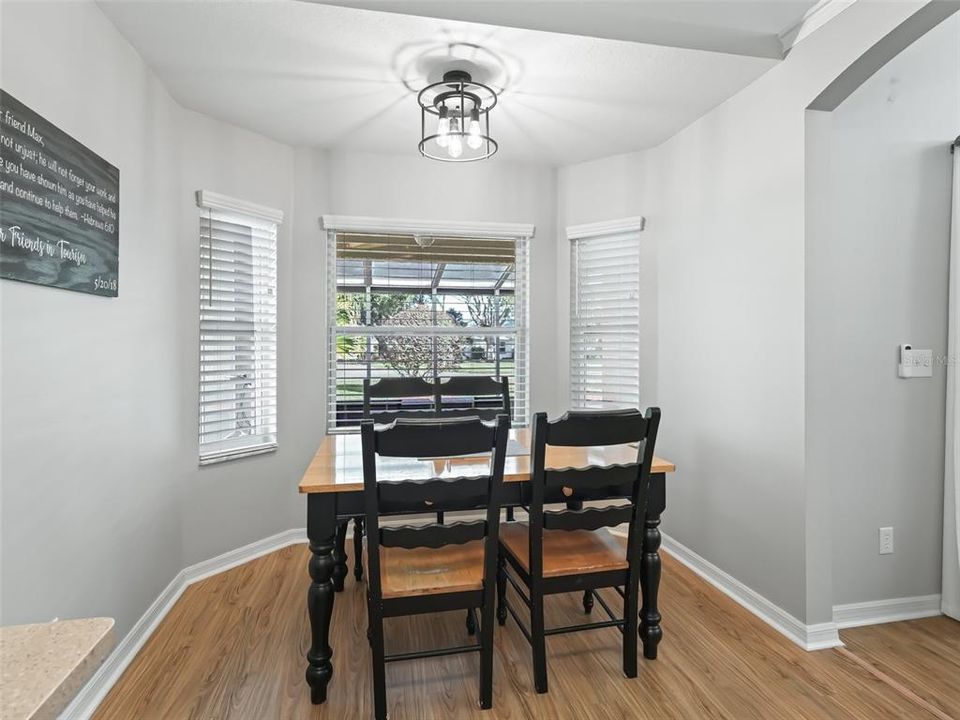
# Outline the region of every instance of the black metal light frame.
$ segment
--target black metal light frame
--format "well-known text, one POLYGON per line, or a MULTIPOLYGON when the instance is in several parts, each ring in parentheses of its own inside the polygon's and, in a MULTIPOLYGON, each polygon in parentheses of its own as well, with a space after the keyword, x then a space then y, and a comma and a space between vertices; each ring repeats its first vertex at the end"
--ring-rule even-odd
POLYGON ((489 111, 497 105, 497 93, 487 85, 474 81, 469 73, 461 70, 452 70, 445 73, 442 81, 426 86, 418 95, 418 103, 421 108, 421 139, 418 145, 419 154, 431 159, 446 162, 472 162, 489 158, 498 151, 499 145, 490 135, 489 111), (428 143, 434 142, 442 135, 438 132, 427 134, 427 114, 436 116, 439 122, 442 107, 447 109, 447 117, 458 120, 459 131, 446 133, 446 138, 459 137, 465 152, 461 157, 452 157, 448 153, 436 154, 428 150, 428 143), (481 146, 476 150, 470 149, 467 143, 469 136, 466 123, 474 111, 482 121, 481 146), (482 93, 490 97, 490 105, 483 106, 482 93), (472 105, 469 113, 465 107, 468 100, 472 105), (448 103, 458 103, 451 107, 448 103))

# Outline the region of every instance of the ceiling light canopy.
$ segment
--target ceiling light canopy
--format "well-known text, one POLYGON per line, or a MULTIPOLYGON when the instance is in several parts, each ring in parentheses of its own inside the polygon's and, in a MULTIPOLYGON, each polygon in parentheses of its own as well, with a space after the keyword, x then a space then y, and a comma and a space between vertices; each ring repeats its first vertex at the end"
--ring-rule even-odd
POLYGON ((497 105, 497 93, 487 85, 474 81, 469 73, 463 70, 450 70, 444 74, 442 81, 427 86, 418 94, 418 102, 421 108, 421 139, 417 148, 422 155, 431 159, 449 162, 469 162, 488 158, 498 151, 498 144, 490 135, 490 111, 497 105))

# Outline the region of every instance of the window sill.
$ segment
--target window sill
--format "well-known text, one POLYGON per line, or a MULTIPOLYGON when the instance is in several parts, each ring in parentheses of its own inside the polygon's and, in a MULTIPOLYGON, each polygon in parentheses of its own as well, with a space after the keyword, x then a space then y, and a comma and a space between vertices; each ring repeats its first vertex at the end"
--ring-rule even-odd
POLYGON ((239 459, 275 452, 279 446, 276 442, 271 444, 223 452, 200 457, 199 462, 200 467, 217 464, 239 459))

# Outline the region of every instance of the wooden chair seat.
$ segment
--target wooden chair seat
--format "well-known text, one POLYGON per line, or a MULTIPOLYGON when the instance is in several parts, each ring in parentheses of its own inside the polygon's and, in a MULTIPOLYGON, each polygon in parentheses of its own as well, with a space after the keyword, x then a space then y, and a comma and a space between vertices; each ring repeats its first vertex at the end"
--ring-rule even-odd
POLYGON ((483 586, 484 545, 482 539, 458 545, 448 545, 437 549, 425 548, 406 549, 381 546, 380 553, 382 598, 391 598, 408 596, 452 593, 481 590, 483 586))
MULTIPOLYGON (((625 546, 605 529, 595 531, 581 530, 543 530, 543 577, 551 577, 598 572, 628 568, 625 546)), ((530 573, 529 558, 529 528, 527 523, 515 522, 501 524, 499 536, 501 544, 512 554, 526 572, 530 573)))

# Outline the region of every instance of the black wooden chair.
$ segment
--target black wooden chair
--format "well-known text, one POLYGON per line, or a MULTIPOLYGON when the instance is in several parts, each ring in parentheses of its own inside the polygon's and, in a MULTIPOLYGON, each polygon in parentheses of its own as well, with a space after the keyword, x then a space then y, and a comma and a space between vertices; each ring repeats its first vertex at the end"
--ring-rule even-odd
POLYGON ((650 408, 645 415, 636 410, 593 412, 572 411, 551 423, 544 412, 534 416, 532 445, 529 523, 507 523, 501 526, 497 618, 504 625, 509 611, 532 646, 534 683, 537 693, 547 693, 545 636, 590 629, 618 627, 623 635, 623 671, 628 678, 637 676, 638 610, 642 535, 655 442, 660 418, 660 408, 650 408), (547 445, 574 447, 617 445, 639 441, 637 461, 629 464, 578 468, 548 469, 544 466, 547 445), (548 629, 544 627, 544 596, 564 592, 584 592, 584 610, 589 613, 595 597, 609 616, 610 620, 548 629), (531 613, 529 630, 506 599, 506 584, 509 580, 531 613), (624 600, 623 617, 617 617, 596 590, 614 587, 624 600), (605 528, 626 523, 629 527, 626 549, 605 528), (627 500, 626 504, 578 509, 584 501, 627 500), (544 505, 565 504, 566 508, 545 510, 544 505))
MULTIPOLYGON (((384 378, 374 382, 364 379, 363 417, 378 423, 388 423, 397 418, 440 417, 479 417, 485 420, 492 420, 504 413, 510 423, 511 407, 509 383, 506 377, 499 379, 482 376, 457 376, 444 381, 430 381, 420 378, 384 378), (424 399, 428 397, 433 400, 428 407, 409 409, 395 406, 404 399, 424 399)), ((354 576, 358 582, 363 578, 362 553, 363 519, 358 517, 354 519, 354 576)), ((342 555, 345 551, 347 526, 345 521, 338 527, 337 552, 342 555)), ((506 508, 507 521, 514 520, 514 507, 506 508)), ((442 510, 436 514, 440 524, 444 523, 444 516, 442 510)), ((342 578, 337 577, 336 587, 342 589, 342 578)), ((468 627, 472 627, 473 620, 471 615, 468 619, 468 627)))
POLYGON ((492 706, 493 623, 497 565, 499 514, 508 428, 505 416, 492 423, 470 418, 423 420, 399 419, 390 426, 375 428, 372 421, 364 421, 361 426, 367 536, 369 637, 373 656, 373 686, 375 715, 378 720, 387 718, 385 662, 480 651, 480 707, 486 709, 492 706), (383 621, 388 617, 474 608, 481 608, 480 643, 429 651, 385 655, 383 621), (377 457, 432 457, 464 455, 491 451, 490 474, 470 477, 392 480, 377 478, 377 457), (435 523, 417 526, 379 527, 381 514, 418 514, 436 509, 455 510, 487 509, 485 519, 446 525, 435 523))
MULTIPOLYGON (((436 379, 428 380, 417 377, 387 377, 373 382, 369 379, 363 380, 363 419, 370 419, 377 423, 389 423, 398 418, 433 418, 439 405, 436 379), (403 401, 420 400, 415 408, 403 408, 403 401)), ((356 516, 354 520, 354 578, 359 582, 363 578, 362 541, 364 533, 362 516, 356 516)), ((348 519, 338 523, 335 550, 341 563, 345 553, 348 519)), ((344 589, 342 573, 338 572, 333 580, 337 591, 344 589)))

